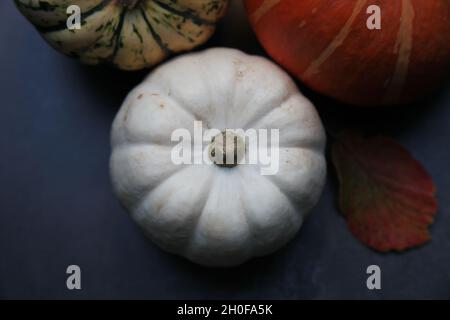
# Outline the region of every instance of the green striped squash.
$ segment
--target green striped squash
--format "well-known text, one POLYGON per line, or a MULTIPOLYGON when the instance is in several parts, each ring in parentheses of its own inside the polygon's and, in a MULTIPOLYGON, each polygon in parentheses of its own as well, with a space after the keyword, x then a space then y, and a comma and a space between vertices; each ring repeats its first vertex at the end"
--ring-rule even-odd
POLYGON ((25 17, 31 21, 52 47, 67 55, 79 58, 84 63, 93 65, 105 63, 111 64, 121 69, 128 70, 136 70, 155 65, 173 53, 190 50, 206 41, 214 32, 216 23, 224 14, 229 0, 15 0, 16 5, 25 17), (81 12, 81 29, 69 30, 67 23, 68 16, 67 8, 72 5, 78 5, 81 12))

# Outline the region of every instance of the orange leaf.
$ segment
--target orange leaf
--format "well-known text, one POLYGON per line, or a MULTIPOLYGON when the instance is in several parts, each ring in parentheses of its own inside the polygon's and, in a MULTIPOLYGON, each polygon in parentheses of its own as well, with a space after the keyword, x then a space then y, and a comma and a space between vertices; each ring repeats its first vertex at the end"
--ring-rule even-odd
POLYGON ((403 250, 420 245, 430 240, 429 227, 437 210, 436 190, 432 179, 419 162, 412 157, 408 151, 392 139, 380 136, 365 138, 357 132, 346 132, 338 135, 332 149, 332 159, 335 166, 340 184, 339 199, 340 210, 346 218, 350 230, 358 239, 368 246, 378 251, 403 250))

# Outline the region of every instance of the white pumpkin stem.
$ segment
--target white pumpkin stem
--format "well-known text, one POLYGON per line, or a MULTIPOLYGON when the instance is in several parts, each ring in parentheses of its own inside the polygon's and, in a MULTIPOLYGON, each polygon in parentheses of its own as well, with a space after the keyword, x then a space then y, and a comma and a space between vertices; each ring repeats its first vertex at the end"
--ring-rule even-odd
POLYGON ((212 162, 216 165, 221 167, 232 168, 238 165, 242 159, 245 155, 245 140, 240 136, 229 130, 225 130, 213 138, 209 147, 209 156, 212 162))

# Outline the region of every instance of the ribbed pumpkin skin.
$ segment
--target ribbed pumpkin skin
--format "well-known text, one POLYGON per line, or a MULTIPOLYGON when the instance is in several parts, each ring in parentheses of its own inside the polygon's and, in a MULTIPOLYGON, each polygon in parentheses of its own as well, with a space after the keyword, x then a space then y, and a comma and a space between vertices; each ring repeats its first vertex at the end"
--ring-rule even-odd
POLYGON ((104 63, 112 64, 121 69, 130 70, 136 70, 154 65, 166 58, 172 53, 189 50, 205 42, 214 32, 216 22, 224 15, 229 0, 71 0, 15 0, 17 7, 36 27, 46 40, 57 50, 67 55, 77 57, 84 63, 94 65, 104 63), (79 5, 82 15, 81 29, 72 31, 67 28, 67 8, 71 5, 79 5))
POLYGON ((245 0, 246 8, 254 29, 262 45, 273 58, 314 90, 350 104, 371 106, 409 103, 429 93, 445 80, 449 74, 450 66, 450 1, 444 0, 324 0, 245 0), (381 9, 381 30, 369 30, 366 25, 368 17, 367 8, 371 5, 378 5, 381 9))

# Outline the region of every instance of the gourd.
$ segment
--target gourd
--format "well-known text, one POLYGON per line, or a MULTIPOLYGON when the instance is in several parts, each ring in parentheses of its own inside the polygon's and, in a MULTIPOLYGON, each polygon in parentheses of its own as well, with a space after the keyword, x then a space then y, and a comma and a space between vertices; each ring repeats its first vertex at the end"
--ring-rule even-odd
POLYGON ((365 0, 245 0, 248 16, 259 40, 270 56, 312 89, 341 101, 355 105, 372 106, 403 104, 410 103, 431 93, 441 85, 449 75, 450 65, 450 1, 446 0, 377 0, 373 1, 365 0), (378 19, 379 25, 375 28, 371 19, 378 19))
POLYGON ((167 251, 183 256, 194 262, 209 266, 230 266, 239 264, 253 257, 271 253, 292 239, 302 224, 307 214, 317 202, 322 190, 326 173, 326 163, 324 157, 325 135, 320 119, 314 107, 298 90, 288 75, 273 63, 262 57, 250 56, 234 49, 215 48, 198 53, 186 54, 160 66, 129 94, 115 118, 111 132, 112 150, 110 162, 111 179, 115 194, 137 223, 154 242, 167 251), (217 129, 220 133, 208 141, 201 150, 211 158, 214 150, 224 156, 235 155, 231 166, 215 162, 196 164, 174 164, 172 153, 177 144, 172 139, 172 134, 178 129, 185 128, 194 136, 194 121, 201 121, 204 128, 217 129), (231 133, 235 143, 222 147, 229 129, 279 130, 279 147, 272 149, 279 155, 278 170, 272 174, 262 175, 260 170, 263 164, 242 163, 238 158, 248 155, 250 148, 245 136, 231 133))
POLYGON ((224 15, 229 0, 74 0, 14 0, 17 6, 24 16, 28 18, 47 41, 57 50, 67 55, 79 58, 83 62, 87 64, 111 64, 121 69, 134 70, 152 66, 158 63, 173 53, 189 50, 205 42, 214 32, 216 22, 224 15), (70 5, 77 5, 81 12, 81 28, 72 30, 67 27, 68 14, 67 10, 70 5))

